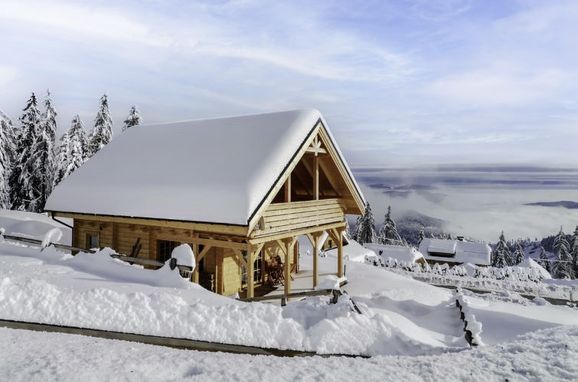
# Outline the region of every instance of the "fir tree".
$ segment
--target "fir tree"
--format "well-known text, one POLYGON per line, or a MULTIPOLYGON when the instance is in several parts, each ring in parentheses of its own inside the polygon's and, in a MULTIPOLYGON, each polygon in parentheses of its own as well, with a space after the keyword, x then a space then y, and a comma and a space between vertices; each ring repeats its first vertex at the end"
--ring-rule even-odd
POLYGON ((517 265, 523 262, 523 261, 525 257, 524 250, 521 243, 518 241, 516 244, 516 248, 514 254, 513 253, 514 264, 512 265, 517 265))
POLYGON ((388 206, 387 212, 385 216, 384 223, 379 233, 378 238, 378 242, 381 244, 401 244, 402 240, 397 230, 396 225, 391 216, 391 206, 388 206))
POLYGON ((139 112, 136 108, 135 106, 132 106, 127 117, 124 121, 124 125, 122 129, 123 132, 131 127, 140 125, 142 123, 142 119, 139 112))
POLYGON ((570 246, 566 238, 566 236, 561 227, 560 231, 554 240, 554 252, 557 256, 557 261, 555 265, 554 270, 555 277, 560 279, 567 278, 573 278, 574 273, 573 270, 573 263, 572 258, 570 252, 570 246))
POLYGON ((552 267, 551 267, 549 259, 544 248, 544 247, 541 246, 540 249, 540 256, 539 254, 540 263, 544 269, 546 269, 550 274, 552 271, 552 267))
POLYGON ((492 266, 502 268, 508 265, 507 259, 511 257, 509 249, 504 236, 503 230, 502 232, 492 254, 492 266))
POLYGON ((418 244, 422 242, 425 237, 425 235, 424 228, 422 227, 419 232, 418 235, 418 244))
POLYGON ((354 227, 351 231, 351 239, 357 241, 357 235, 360 229, 361 224, 363 216, 364 215, 361 215, 356 218, 356 222, 354 227))
POLYGON ((13 128, 11 120, 0 111, 0 209, 8 209, 11 207, 10 198, 10 184, 9 186, 10 176, 14 155, 13 128))
POLYGON ((40 211, 42 210, 48 197, 51 193, 54 181, 55 167, 54 158, 56 130, 57 130, 56 119, 57 114, 53 106, 49 90, 47 93, 44 103, 45 110, 41 117, 41 125, 35 140, 33 148, 34 158, 32 162, 35 167, 33 173, 38 185, 38 202, 35 210, 40 211))
POLYGON ((16 159, 10 177, 11 200, 12 208, 18 210, 36 211, 38 206, 41 185, 35 168, 38 158, 34 153, 37 138, 41 131, 41 116, 37 106, 37 99, 33 92, 23 111, 23 115, 20 117, 21 129, 18 134, 18 139, 16 149, 16 159))
POLYGON ((576 226, 576 228, 570 242, 570 251, 572 259, 573 265, 574 277, 578 279, 578 226, 576 226))
POLYGON ((88 145, 86 132, 78 115, 73 118, 70 129, 61 137, 58 153, 58 169, 55 181, 55 185, 60 182, 68 176, 76 169, 82 165, 87 158, 88 145))
POLYGON ((90 137, 90 156, 94 155, 98 151, 112 140, 112 121, 109 110, 107 96, 105 93, 100 100, 100 107, 95 120, 95 125, 90 137))
POLYGON ((365 208, 364 213, 358 223, 357 237, 357 241, 361 244, 366 243, 373 243, 375 240, 375 229, 374 218, 371 209, 370 205, 367 201, 365 208))

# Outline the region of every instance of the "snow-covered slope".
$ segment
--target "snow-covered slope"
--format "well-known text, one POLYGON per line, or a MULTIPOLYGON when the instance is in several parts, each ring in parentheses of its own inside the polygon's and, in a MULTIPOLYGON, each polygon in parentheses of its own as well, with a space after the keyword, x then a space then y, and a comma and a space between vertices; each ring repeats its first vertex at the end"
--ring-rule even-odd
POLYGON ((172 349, 149 345, 64 334, 35 332, 0 328, 0 343, 4 344, 0 356, 0 380, 13 381, 99 381, 110 380, 143 381, 174 381, 178 380, 209 381, 388 381, 449 381, 575 381, 578 377, 578 327, 561 327, 536 332, 517 338, 514 342, 501 345, 489 346, 462 352, 423 356, 380 356, 369 359, 334 357, 305 357, 287 358, 214 353, 172 349))
POLYGON ((4 210, 0 209, 0 228, 4 229, 6 234, 9 234, 42 240, 50 231, 56 228, 62 232, 62 235, 57 242, 67 244, 71 244, 71 231, 69 227, 65 226, 45 215, 22 211, 4 210))
MULTIPOLYGON (((166 270, 152 271, 128 265, 106 257, 106 251, 99 254, 73 257, 50 248, 43 250, 5 243, 0 243, 0 318, 154 335, 167 336, 236 344, 331 353, 375 355, 407 355, 430 354, 462 350, 467 347, 452 291, 432 286, 380 268, 352 261, 346 263, 347 285, 343 288, 349 293, 332 306, 324 296, 300 301, 292 301, 284 308, 276 304, 246 303, 214 294, 193 283, 174 281, 178 274, 166 270), (350 298, 354 301, 363 314, 354 313, 350 298)), ((481 324, 481 336, 485 344, 492 344, 512 340, 515 335, 551 327, 578 323, 578 313, 570 307, 548 305, 545 301, 532 302, 522 299, 494 299, 495 295, 481 296, 467 295, 467 301, 471 313, 476 315, 481 324)), ((302 254, 300 260, 301 270, 293 283, 293 290, 308 290, 311 286, 312 255, 302 254)), ((333 277, 337 266, 335 256, 329 254, 319 259, 321 281, 333 277)))

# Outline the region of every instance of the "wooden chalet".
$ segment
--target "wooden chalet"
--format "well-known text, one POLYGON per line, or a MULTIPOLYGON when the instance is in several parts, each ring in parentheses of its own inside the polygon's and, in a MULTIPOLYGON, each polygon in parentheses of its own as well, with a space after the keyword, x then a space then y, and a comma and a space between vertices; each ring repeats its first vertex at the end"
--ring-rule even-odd
MULTIPOLYGON (((303 234, 310 239, 313 248, 320 248, 318 242, 326 232, 338 250, 337 276, 343 276, 342 236, 345 228, 345 214, 362 214, 364 202, 363 196, 321 114, 315 110, 298 110, 276 113, 135 127, 124 132, 56 187, 45 207, 55 218, 73 218, 73 245, 86 248, 111 247, 119 253, 162 261, 170 258, 172 249, 180 243, 190 243, 196 256, 197 266, 192 277, 194 281, 220 294, 231 295, 239 292, 253 298, 256 286, 267 282, 265 268, 272 258, 282 259, 285 294, 290 292, 290 272, 296 271, 299 259, 297 238, 303 234)), ((318 282, 317 256, 313 256, 313 288, 318 282)))

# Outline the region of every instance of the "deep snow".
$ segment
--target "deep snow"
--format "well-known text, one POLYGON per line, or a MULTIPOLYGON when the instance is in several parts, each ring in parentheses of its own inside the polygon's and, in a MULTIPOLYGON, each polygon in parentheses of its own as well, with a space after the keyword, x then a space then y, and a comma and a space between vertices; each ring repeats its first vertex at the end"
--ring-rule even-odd
POLYGON ((578 326, 543 330, 525 335, 510 343, 485 347, 454 353, 424 356, 379 356, 369 359, 333 357, 308 357, 286 358, 215 353, 171 349, 149 345, 64 334, 34 332, 0 328, 0 343, 4 345, 0 355, 0 381, 92 381, 115 380, 142 381, 321 381, 455 381, 575 381, 578 377, 578 326))
MULTIPOLYGON (((0 243, 0 318, 65 325, 238 344, 332 353, 375 355, 419 355, 461 351, 467 348, 453 293, 380 268, 354 261, 346 261, 347 284, 344 288, 349 294, 334 305, 328 304, 328 298, 320 297, 291 302, 283 308, 276 304, 246 303, 214 294, 195 284, 182 280, 176 270, 171 271, 166 267, 153 271, 130 265, 108 257, 109 250, 72 257, 49 247, 43 250, 6 243, 0 243), (349 299, 353 299, 363 314, 353 313, 349 299)), ((542 300, 530 302, 514 294, 506 296, 465 294, 464 300, 481 325, 481 339, 486 345, 498 344, 513 340, 517 335, 557 326, 578 324, 578 312, 570 307, 553 306, 542 300)), ((303 244, 300 263, 302 271, 296 276, 293 289, 311 289, 312 252, 303 244)), ((330 251, 319 259, 321 282, 335 283, 336 257, 330 251)), ((351 258, 358 259, 361 247, 353 245, 351 258)), ((43 236, 54 227, 47 225, 43 236)))

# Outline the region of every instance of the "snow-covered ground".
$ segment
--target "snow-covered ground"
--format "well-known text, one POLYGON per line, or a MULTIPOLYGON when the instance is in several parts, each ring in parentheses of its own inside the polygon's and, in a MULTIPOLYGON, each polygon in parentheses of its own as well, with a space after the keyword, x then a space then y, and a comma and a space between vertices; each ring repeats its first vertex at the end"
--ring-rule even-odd
POLYGON ((513 342, 453 353, 423 356, 378 356, 370 359, 333 357, 307 357, 287 358, 241 355, 180 350, 134 343, 64 334, 34 332, 0 328, 0 381, 97 381, 110 380, 151 381, 183 380, 190 381, 385 381, 548 381, 575 381, 578 374, 578 326, 542 330, 522 336, 513 342))
MULTIPOLYGON (((101 362, 112 371, 119 368, 123 377, 140 376, 142 372, 167 379, 198 375, 202 378, 247 379, 258 373, 278 379, 314 379, 324 371, 337 378, 354 375, 379 376, 440 379, 449 376, 480 376, 479 371, 485 368, 498 380, 516 374, 533 380, 545 377, 576 377, 575 357, 569 357, 568 365, 560 360, 569 352, 576 353, 576 328, 563 328, 578 324, 578 310, 563 306, 553 306, 542 300, 531 302, 513 293, 478 296, 465 291, 462 299, 468 306, 468 311, 481 325, 480 337, 486 348, 468 351, 453 291, 436 287, 390 271, 355 261, 346 262, 348 284, 343 288, 349 293, 332 306, 324 296, 291 302, 285 307, 268 303, 245 303, 211 293, 197 285, 180 280, 177 272, 168 269, 153 271, 131 266, 109 257, 107 251, 73 257, 49 247, 44 250, 0 242, 0 318, 237 344, 328 353, 376 356, 369 360, 336 358, 280 359, 177 351, 148 346, 54 334, 32 333, 2 329, 0 333, 1 344, 10 344, 11 351, 0 352, 0 377, 16 370, 14 366, 24 362, 27 349, 30 364, 14 375, 25 380, 46 377, 75 379, 69 366, 84 361, 90 367, 101 362), (557 354, 554 369, 532 362, 546 347, 557 354), (349 298, 354 300, 363 314, 353 312, 349 298), (43 365, 47 368, 31 379, 31 374, 43 365), (539 329, 553 329, 545 334, 531 334, 539 329), (222 363, 224 366, 206 366, 208 362, 222 363), (58 362, 72 357, 70 365, 58 362), (274 367, 283 370, 278 377, 274 367), (59 343, 52 347, 42 343, 59 343)), ((301 271, 293 284, 294 289, 311 289, 312 258, 304 245, 300 261, 301 271)), ((321 281, 335 278, 336 257, 330 252, 319 260, 321 281)), ((38 230, 34 234, 42 238, 43 233, 38 230)), ((46 231, 55 227, 47 224, 46 231)))

